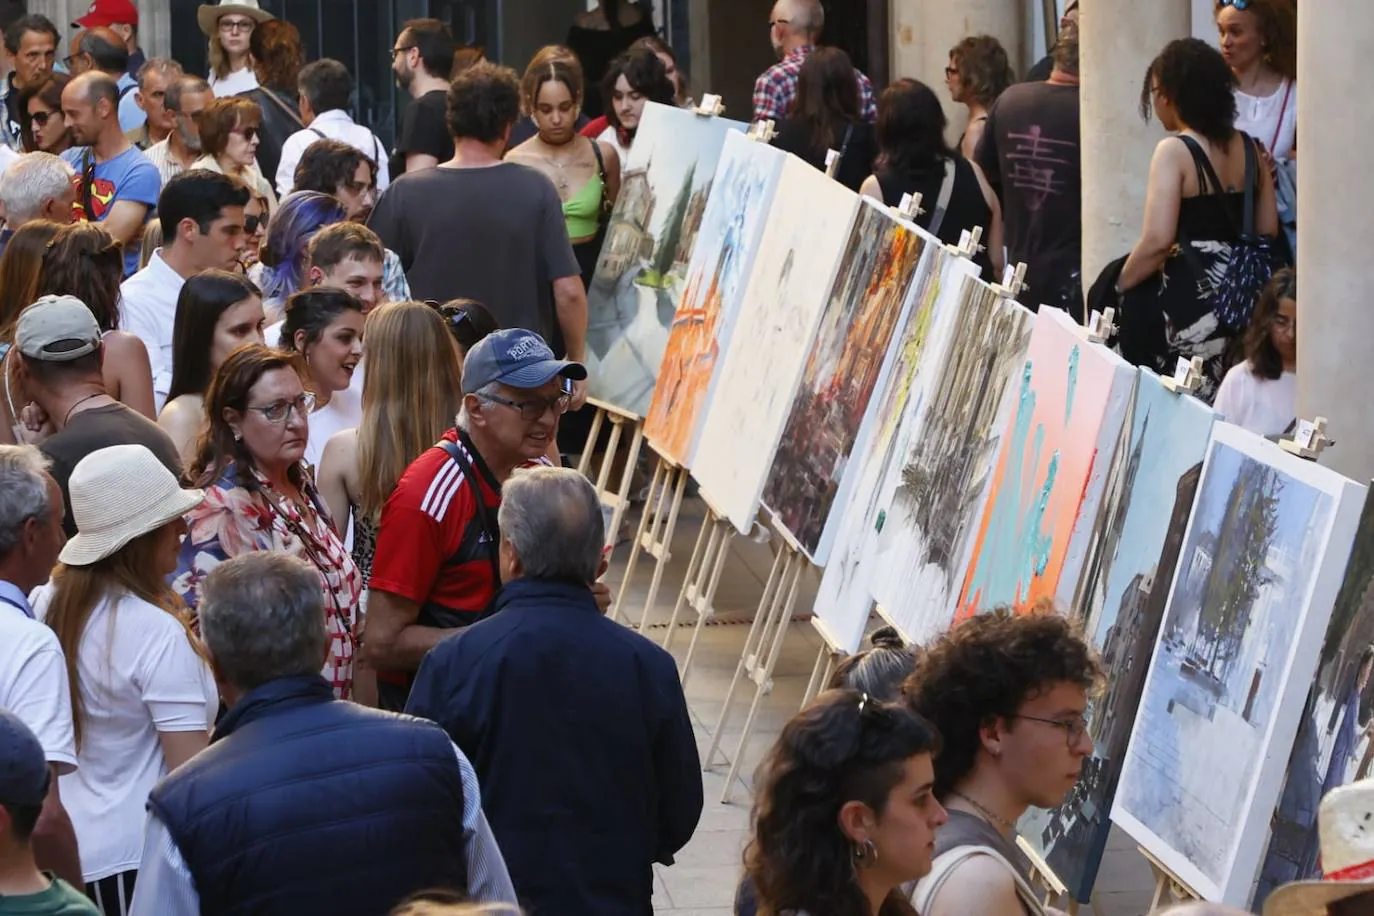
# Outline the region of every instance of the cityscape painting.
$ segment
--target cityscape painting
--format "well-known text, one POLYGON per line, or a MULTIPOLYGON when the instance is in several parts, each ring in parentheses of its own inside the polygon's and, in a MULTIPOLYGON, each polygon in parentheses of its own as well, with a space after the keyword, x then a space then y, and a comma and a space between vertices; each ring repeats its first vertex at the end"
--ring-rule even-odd
POLYGON ((959 602, 958 618, 1005 605, 1024 612, 1047 598, 1062 609, 1073 597, 1113 456, 1133 390, 1136 370, 1107 348, 1086 341, 1078 324, 1062 310, 1046 309, 1037 315, 1014 409, 1008 425, 959 602))
POLYGON ((658 454, 683 467, 690 467, 700 422, 713 388, 714 371, 723 350, 729 345, 748 276, 761 240, 761 234, 786 153, 732 131, 727 137, 688 272, 683 296, 673 319, 652 402, 645 420, 645 435, 658 454))
POLYGON ((859 196, 801 160, 790 156, 785 162, 733 332, 734 339, 748 344, 728 348, 717 365, 715 385, 722 395, 709 400, 691 470, 707 506, 745 533, 751 530, 759 510, 762 494, 841 256, 859 207, 859 196))
POLYGON ((1089 902, 1110 831, 1109 814, 1121 768, 1197 488, 1215 414, 1198 399, 1169 391, 1154 373, 1142 369, 1124 430, 1125 438, 1119 455, 1120 477, 1109 499, 1113 504, 1083 599, 1074 609, 1106 672, 1104 691, 1093 699, 1087 716, 1094 749, 1074 790, 1061 806, 1051 810, 1031 808, 1017 827, 1079 902, 1089 902))
POLYGON ((1012 408, 1035 315, 970 277, 962 280, 950 349, 917 416, 909 408, 900 428, 894 460, 888 465, 868 524, 875 536, 870 583, 873 598, 908 641, 920 643, 948 627, 952 619, 957 585, 967 562, 969 537, 985 499, 1003 428, 1012 408))
POLYGON ((845 485, 854 449, 875 418, 875 396, 892 368, 892 345, 903 338, 911 307, 908 291, 927 243, 914 227, 898 221, 880 204, 865 197, 849 238, 798 387, 762 500, 815 565, 824 567, 835 535, 832 517, 852 488, 845 485))
POLYGON ((622 168, 620 190, 607 230, 588 297, 586 350, 590 397, 638 418, 647 412, 692 253, 701 225, 726 133, 745 130, 747 125, 723 119, 702 117, 687 109, 650 103, 645 108, 632 150, 622 168))
POLYGON ((1306 698, 1305 686, 1313 677, 1359 519, 1366 489, 1241 429, 1217 421, 1127 750, 1111 818, 1205 899, 1243 906, 1250 896, 1306 698))

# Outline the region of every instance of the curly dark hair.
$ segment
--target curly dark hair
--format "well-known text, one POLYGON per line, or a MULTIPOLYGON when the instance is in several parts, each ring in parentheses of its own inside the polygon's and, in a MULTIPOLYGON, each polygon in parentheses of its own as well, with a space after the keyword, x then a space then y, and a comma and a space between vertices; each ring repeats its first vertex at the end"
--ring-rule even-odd
POLYGON ((882 165, 899 174, 908 175, 941 166, 945 160, 956 155, 945 140, 947 120, 939 99, 929 87, 915 79, 905 78, 894 82, 884 90, 879 99, 876 132, 882 165))
POLYGON ((501 139, 506 132, 520 117, 520 85, 518 77, 512 69, 484 61, 476 64, 459 74, 453 81, 448 92, 446 122, 451 135, 456 139, 470 139, 485 143, 491 143, 501 139))
POLYGON ((625 52, 613 60, 606 72, 601 85, 602 98, 607 100, 605 115, 610 125, 619 131, 624 130, 618 119, 613 105, 608 104, 614 95, 615 87, 620 77, 624 76, 631 89, 645 96, 648 101, 668 105, 675 104, 676 89, 668 76, 665 65, 650 48, 643 47, 625 52))
POLYGON ((1159 93, 1173 105, 1183 123, 1210 140, 1227 143, 1234 134, 1237 111, 1233 91, 1236 84, 1235 77, 1219 51, 1200 39, 1186 38, 1170 42, 1151 63, 1144 76, 1140 100, 1141 115, 1148 122, 1153 111, 1153 96, 1157 85, 1159 93))
POLYGON ((305 53, 300 32, 295 25, 284 19, 272 19, 258 24, 250 34, 250 50, 257 79, 265 87, 284 92, 294 99, 297 88, 297 80, 305 59, 305 53))
POLYGON ((989 107, 1015 80, 1006 50, 996 38, 989 35, 968 36, 950 49, 949 59, 957 68, 960 82, 966 94, 985 107, 989 107))
POLYGON ((1283 374, 1283 360, 1273 343, 1271 334, 1281 301, 1285 299, 1297 300, 1296 273, 1292 268, 1285 268, 1275 273, 1263 290, 1257 302, 1244 338, 1244 353, 1255 376, 1262 379, 1278 380, 1283 374))
POLYGON ((831 688, 849 688, 859 690, 883 701, 894 701, 900 697, 902 683, 914 672, 916 665, 916 653, 907 646, 895 628, 886 625, 869 636, 872 648, 847 657, 838 664, 827 686, 831 688))
POLYGON ((368 156, 353 146, 331 138, 315 140, 302 154, 293 176, 295 191, 313 191, 334 196, 340 188, 353 181, 359 164, 367 164, 371 173, 372 185, 376 184, 378 165, 368 156))
POLYGON ((1046 603, 1021 616, 1003 608, 978 615, 961 622, 926 648, 919 658, 916 671, 903 687, 913 710, 933 724, 943 739, 943 749, 936 765, 935 795, 943 800, 973 769, 981 742, 980 729, 995 718, 1009 719, 1018 713, 1025 701, 1050 686, 1065 682, 1093 689, 1102 673, 1090 649, 1071 623, 1046 603))
MULTIPOLYGON (((1260 33, 1266 61, 1274 70, 1290 80, 1297 79, 1297 16, 1294 0, 1250 0, 1244 9, 1238 11, 1253 17, 1260 33)), ((1219 15, 1225 4, 1218 2, 1214 4, 1214 16, 1219 15)))
MULTIPOLYGON (((829 690, 787 723, 759 770, 753 816, 753 835, 745 853, 745 867, 758 892, 759 913, 769 916, 795 910, 839 916, 868 916, 870 906, 854 878, 852 843, 838 827, 838 813, 846 802, 858 800, 881 816, 892 788, 901 781, 905 762, 915 755, 938 753, 938 734, 904 703, 882 703, 854 689, 829 690)), ((915 910, 899 888, 881 905, 880 916, 914 916, 915 910)))

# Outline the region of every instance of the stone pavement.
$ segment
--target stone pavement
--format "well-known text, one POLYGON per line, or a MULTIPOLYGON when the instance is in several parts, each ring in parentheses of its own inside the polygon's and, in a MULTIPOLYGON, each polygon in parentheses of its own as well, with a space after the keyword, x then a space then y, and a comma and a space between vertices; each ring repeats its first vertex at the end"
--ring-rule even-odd
MULTIPOLYGON (((754 770, 782 727, 798 709, 822 642, 810 624, 801 619, 809 613, 817 583, 816 575, 804 575, 798 606, 773 677, 774 690, 762 701, 754 730, 727 803, 722 803, 728 770, 753 693, 753 683, 744 679, 737 691, 714 765, 703 774, 706 804, 697 832, 670 868, 656 866, 654 913, 669 916, 729 916, 742 867, 742 852, 747 841, 754 770)), ((767 546, 737 537, 716 597, 717 620, 703 629, 687 680, 686 693, 696 727, 701 755, 705 756, 773 559, 767 546)), ((1138 916, 1148 909, 1153 885, 1149 868, 1128 837, 1115 830, 1100 874, 1093 908, 1104 916, 1138 916)), ((682 583, 704 510, 699 500, 687 500, 683 506, 669 564, 653 608, 647 609, 645 635, 661 644, 682 583)), ((636 622, 643 613, 653 563, 642 555, 622 607, 622 613, 636 622)), ((670 646, 681 666, 697 617, 686 608, 670 646)), ((630 543, 618 545, 606 580, 619 592, 630 543)))

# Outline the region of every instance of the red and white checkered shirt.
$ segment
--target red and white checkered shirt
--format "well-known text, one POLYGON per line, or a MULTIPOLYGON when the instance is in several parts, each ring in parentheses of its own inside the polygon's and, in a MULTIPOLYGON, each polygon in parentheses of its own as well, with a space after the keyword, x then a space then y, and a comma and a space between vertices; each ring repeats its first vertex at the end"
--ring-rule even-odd
MULTIPOLYGON (((772 120, 779 123, 786 119, 796 95, 799 75, 802 64, 815 46, 803 46, 788 53, 782 61, 767 70, 756 80, 753 97, 754 120, 772 120)), ((868 77, 856 68, 855 73, 859 83, 860 95, 860 105, 864 118, 871 122, 876 120, 877 110, 873 87, 868 77)))

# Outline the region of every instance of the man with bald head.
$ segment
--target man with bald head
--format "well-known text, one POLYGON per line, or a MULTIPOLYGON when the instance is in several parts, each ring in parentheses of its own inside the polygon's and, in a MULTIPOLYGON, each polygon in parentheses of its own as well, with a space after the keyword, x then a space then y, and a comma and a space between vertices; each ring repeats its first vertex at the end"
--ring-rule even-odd
POLYGON ((99 222, 124 248, 126 277, 137 271, 143 228, 158 198, 161 186, 158 170, 125 136, 118 119, 119 90, 115 79, 102 71, 92 70, 75 77, 62 92, 62 113, 75 145, 61 155, 76 171, 77 200, 74 211, 76 220, 99 222))
POLYGON ((122 130, 126 132, 135 130, 145 123, 146 115, 136 102, 137 81, 128 72, 129 55, 124 38, 109 27, 94 27, 74 34, 71 44, 71 52, 66 62, 73 77, 91 71, 100 71, 115 80, 119 93, 119 118, 122 130))
MULTIPOLYGON (((773 120, 780 123, 787 117, 796 95, 800 69, 807 56, 815 47, 824 27, 824 11, 820 0, 775 0, 770 17, 770 36, 774 50, 781 60, 757 79, 753 96, 754 120, 773 120)), ((874 92, 870 79, 856 68, 855 74, 859 84, 862 113, 867 120, 875 121, 877 112, 874 92)))

